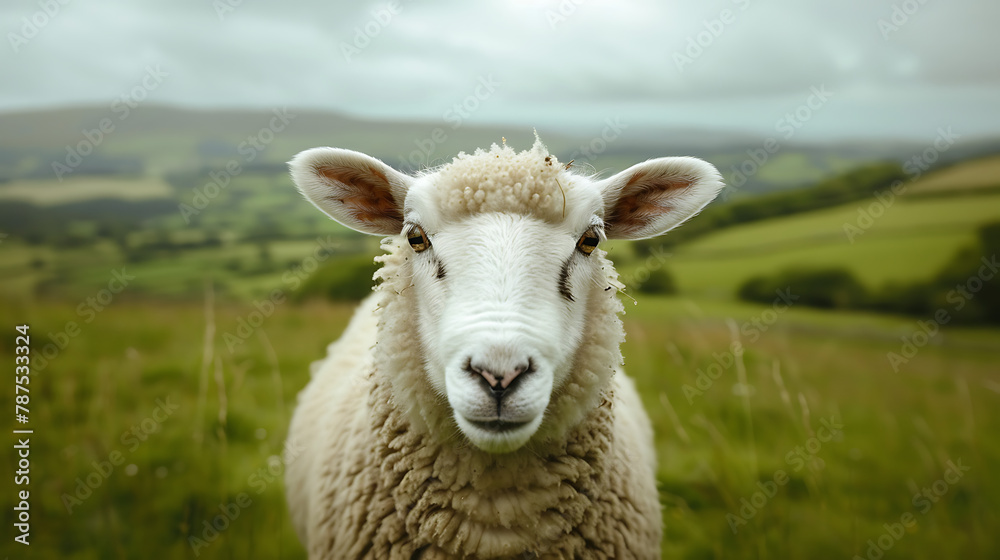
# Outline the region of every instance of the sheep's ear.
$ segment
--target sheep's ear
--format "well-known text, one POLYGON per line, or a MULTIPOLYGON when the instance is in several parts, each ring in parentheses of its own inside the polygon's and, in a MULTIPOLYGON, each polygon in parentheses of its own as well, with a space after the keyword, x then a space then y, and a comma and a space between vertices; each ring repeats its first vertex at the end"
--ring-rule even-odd
POLYGON ((629 239, 643 239, 658 236, 677 226, 694 215, 715 198, 724 185, 720 175, 713 165, 696 158, 688 157, 666 157, 650 160, 636 165, 599 183, 605 206, 605 232, 608 238, 629 239))
POLYGON ((403 205, 407 191, 412 181, 410 177, 396 171, 375 158, 355 151, 325 147, 309 149, 298 154, 289 163, 292 178, 301 193, 318 208, 336 221, 354 230, 373 235, 393 235, 401 232, 403 221, 403 205))

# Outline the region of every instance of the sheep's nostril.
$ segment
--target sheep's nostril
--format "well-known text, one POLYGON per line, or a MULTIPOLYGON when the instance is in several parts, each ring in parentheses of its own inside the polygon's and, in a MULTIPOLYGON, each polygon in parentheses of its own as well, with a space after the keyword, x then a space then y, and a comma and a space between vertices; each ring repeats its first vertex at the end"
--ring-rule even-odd
POLYGON ((529 367, 526 363, 525 365, 521 365, 506 373, 502 378, 500 382, 503 389, 505 389, 520 375, 529 369, 529 367))
POLYGON ((502 385, 502 376, 500 381, 488 370, 479 370, 478 372, 487 382, 492 390, 496 391, 505 389, 502 385))
POLYGON ((533 360, 529 359, 526 363, 504 371, 497 368, 486 367, 479 364, 474 364, 471 358, 467 361, 465 369, 469 373, 482 378, 486 382, 487 386, 495 396, 499 398, 521 374, 529 373, 534 370, 533 360))

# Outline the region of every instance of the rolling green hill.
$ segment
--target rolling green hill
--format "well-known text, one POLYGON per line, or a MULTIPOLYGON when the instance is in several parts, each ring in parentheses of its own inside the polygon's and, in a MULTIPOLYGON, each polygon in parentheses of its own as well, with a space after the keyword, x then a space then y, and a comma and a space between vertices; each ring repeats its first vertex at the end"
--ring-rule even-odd
POLYGON ((913 194, 937 194, 950 192, 1000 188, 1000 156, 994 156, 974 160, 948 167, 929 174, 915 181, 908 191, 913 194))
POLYGON ((904 189, 895 194, 888 191, 889 184, 872 183, 873 191, 859 188, 865 175, 852 179, 854 170, 802 191, 773 194, 726 203, 717 201, 691 223, 663 238, 641 241, 636 252, 633 244, 610 244, 624 281, 632 288, 650 266, 648 259, 660 260, 675 276, 680 293, 721 298, 734 297, 738 287, 751 277, 770 275, 786 269, 842 269, 852 272, 868 289, 877 290, 889 283, 906 284, 928 280, 950 262, 956 250, 974 243, 979 226, 1000 220, 1000 194, 990 186, 997 186, 1000 157, 990 156, 954 164, 903 184, 904 189), (857 200, 810 211, 801 209, 837 202, 838 197, 827 196, 846 181, 850 196, 863 196, 857 200), (735 221, 730 218, 739 213, 748 214, 750 221, 735 221), (776 207, 773 213, 766 212, 772 202, 776 207), (790 207, 792 214, 780 209, 781 205, 790 207), (864 196, 871 191, 878 196, 864 196))
POLYGON ((862 202, 723 229, 675 248, 668 264, 676 276, 681 292, 686 293, 720 296, 733 295, 740 284, 751 277, 790 267, 842 267, 854 272, 859 279, 870 287, 877 288, 890 281, 908 282, 928 278, 946 264, 956 250, 974 241, 976 228, 984 223, 1000 220, 1000 194, 946 198, 897 198, 868 229, 850 239, 845 230, 846 225, 857 226, 862 212, 874 207, 872 202, 862 202))

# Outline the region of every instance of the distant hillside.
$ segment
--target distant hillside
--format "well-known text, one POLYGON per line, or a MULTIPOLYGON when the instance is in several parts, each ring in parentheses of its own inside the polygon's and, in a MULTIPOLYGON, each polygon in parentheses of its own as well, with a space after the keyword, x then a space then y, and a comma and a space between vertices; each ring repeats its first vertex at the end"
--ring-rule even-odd
POLYGON ((674 246, 725 228, 833 207, 854 201, 862 201, 880 192, 889 190, 892 184, 905 184, 907 177, 901 165, 890 160, 866 164, 800 189, 776 191, 752 197, 743 197, 732 201, 718 200, 699 214, 698 219, 673 232, 666 239, 655 238, 638 241, 637 246, 641 252, 651 253, 653 248, 659 246, 674 246))
POLYGON ((171 199, 175 193, 164 180, 154 177, 135 178, 131 177, 80 176, 68 178, 61 182, 54 179, 30 180, 17 180, 0 187, 0 200, 26 202, 40 206, 64 206, 97 199, 117 199, 123 201, 130 201, 156 199, 171 199))
POLYGON ((946 167, 918 179, 907 191, 913 194, 935 194, 974 191, 985 189, 1000 189, 1000 155, 969 161, 946 167))
POLYGON ((984 193, 980 195, 955 196, 942 198, 899 197, 876 218, 864 221, 862 233, 845 231, 845 225, 858 226, 860 212, 874 205, 875 199, 854 202, 826 209, 769 219, 718 230, 670 249, 672 256, 665 265, 675 274, 681 292, 727 296, 735 294, 738 287, 751 277, 789 268, 841 268, 850 271, 870 289, 881 289, 888 282, 908 283, 928 279, 946 265, 958 249, 974 241, 977 227, 1000 220, 1000 193, 984 193))
MULTIPOLYGON (((0 184, 17 179, 47 180, 56 178, 53 162, 72 167, 64 176, 152 175, 223 168, 229 160, 268 166, 280 171, 283 163, 300 150, 316 146, 335 145, 369 153, 400 169, 411 169, 447 162, 459 152, 487 146, 504 138, 515 148, 528 148, 533 140, 531 125, 475 125, 444 117, 438 122, 403 122, 367 120, 336 113, 291 109, 285 113, 286 124, 270 110, 194 110, 142 104, 125 114, 120 107, 83 107, 0 114, 0 184), (77 149, 88 152, 77 165, 70 165, 77 149), (267 130, 273 122, 283 129, 276 131, 267 130), (253 147, 247 138, 260 136, 253 147), (106 133, 98 132, 103 121, 106 133)), ((737 189, 736 196, 799 187, 843 172, 872 160, 904 160, 920 153, 927 147, 913 142, 847 142, 831 145, 785 143, 760 166, 753 162, 752 153, 759 153, 766 138, 734 132, 651 128, 641 123, 609 122, 594 122, 589 134, 567 134, 564 130, 542 129, 538 132, 554 154, 564 161, 573 159, 584 169, 612 172, 649 158, 670 155, 692 155, 710 160, 737 189)), ((941 165, 975 156, 1000 152, 1000 139, 956 143, 934 163, 941 165)))

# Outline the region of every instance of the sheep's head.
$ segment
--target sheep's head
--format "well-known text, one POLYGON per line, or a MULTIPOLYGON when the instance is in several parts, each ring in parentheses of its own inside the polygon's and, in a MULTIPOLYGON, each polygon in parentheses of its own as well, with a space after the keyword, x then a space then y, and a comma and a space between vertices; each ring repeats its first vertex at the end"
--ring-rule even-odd
POLYGON ((601 181, 571 173, 537 141, 534 149, 518 153, 506 146, 458 156, 452 163, 414 177, 405 175, 366 155, 344 149, 316 148, 301 153, 290 163, 295 184, 320 210, 347 227, 367 234, 404 236, 411 252, 408 269, 418 317, 416 337, 420 342, 428 382, 447 402, 457 427, 477 448, 496 453, 511 452, 528 442, 542 423, 554 391, 558 391, 572 370, 588 321, 609 320, 587 315, 589 301, 606 293, 610 266, 598 246, 608 238, 639 239, 660 235, 696 213, 715 197, 723 182, 714 167, 700 160, 686 157, 653 159, 601 181))

